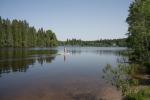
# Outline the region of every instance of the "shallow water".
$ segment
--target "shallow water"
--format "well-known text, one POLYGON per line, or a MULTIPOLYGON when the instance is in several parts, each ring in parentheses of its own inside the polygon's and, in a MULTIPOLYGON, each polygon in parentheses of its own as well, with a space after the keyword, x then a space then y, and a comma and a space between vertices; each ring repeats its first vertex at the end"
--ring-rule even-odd
POLYGON ((27 49, 25 48, 19 49, 6 48, 0 49, 0 100, 100 100, 101 98, 105 98, 108 100, 120 100, 121 96, 120 92, 116 90, 116 88, 107 83, 102 77, 103 75, 102 69, 108 64, 110 64, 115 67, 123 60, 128 60, 119 53, 122 51, 127 50, 127 48, 119 47, 67 47, 67 54, 64 54, 64 47, 58 47, 56 48, 31 48, 27 49))

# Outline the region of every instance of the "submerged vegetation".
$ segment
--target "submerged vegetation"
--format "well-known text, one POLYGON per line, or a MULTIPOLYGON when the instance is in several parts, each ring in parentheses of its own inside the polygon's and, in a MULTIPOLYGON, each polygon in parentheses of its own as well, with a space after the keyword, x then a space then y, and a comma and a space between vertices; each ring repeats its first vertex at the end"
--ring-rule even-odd
POLYGON ((24 20, 25 21, 17 20, 15 19, 11 21, 8 19, 2 19, 0 16, 0 47, 49 47, 56 46, 57 44, 57 39, 55 33, 54 33, 50 30, 45 30, 42 28, 41 27, 38 31, 33 27, 29 26, 29 24, 24 20))
POLYGON ((134 64, 129 65, 121 64, 116 67, 112 67, 112 66, 108 64, 103 70, 104 74, 103 78, 105 79, 114 86, 118 88, 117 89, 121 90, 123 95, 123 100, 149 100, 150 96, 150 87, 148 86, 142 86, 140 82, 141 80, 140 78, 134 77, 138 74, 139 70, 138 68, 141 66, 134 64))
POLYGON ((114 68, 110 65, 108 64, 103 70, 104 74, 103 78, 104 78, 113 85, 117 87, 117 88, 122 90, 123 95, 127 95, 128 93, 132 91, 130 87, 133 86, 138 85, 138 80, 133 78, 132 75, 134 75, 135 71, 136 73, 136 69, 135 65, 129 65, 121 64, 117 66, 119 67, 114 67, 114 68))

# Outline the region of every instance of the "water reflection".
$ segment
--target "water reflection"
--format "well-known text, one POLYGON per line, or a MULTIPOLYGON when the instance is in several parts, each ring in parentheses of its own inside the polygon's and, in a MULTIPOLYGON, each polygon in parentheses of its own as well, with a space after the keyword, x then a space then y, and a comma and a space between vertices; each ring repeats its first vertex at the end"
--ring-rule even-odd
POLYGON ((66 62, 66 55, 64 55, 64 62, 66 62))
POLYGON ((123 55, 120 53, 127 50, 127 48, 121 48, 107 47, 68 47, 67 49, 67 53, 68 52, 74 55, 77 54, 81 55, 79 54, 84 53, 91 53, 99 55, 105 54, 103 55, 123 55))
MULTIPOLYGON (((44 62, 47 63, 51 63, 55 58, 58 52, 59 52, 63 51, 60 49, 63 49, 59 47, 59 48, 25 48, 20 48, 16 49, 12 48, 8 48, 0 49, 0 77, 2 73, 19 72, 26 72, 29 67, 29 65, 33 65, 37 62, 42 66, 44 62)), ((122 56, 120 52, 124 51, 127 49, 125 48, 110 48, 100 47, 102 48, 94 47, 67 47, 67 53, 65 54, 63 54, 63 59, 65 63, 69 55, 80 55, 85 53, 86 54, 93 53, 91 54, 102 55, 109 55, 122 56)), ((128 60, 125 56, 124 58, 117 58, 117 62, 120 63, 123 61, 125 61, 124 62, 128 60)))
POLYGON ((32 65, 36 62, 40 63, 42 66, 44 62, 49 63, 51 63, 54 59, 58 51, 56 50, 52 50, 38 49, 34 50, 36 49, 1 49, 0 52, 0 75, 4 73, 17 72, 26 72, 29 67, 29 65, 32 65))
POLYGON ((103 74, 102 70, 108 63, 114 66, 118 65, 117 59, 122 58, 122 56, 118 53, 126 48, 112 48, 96 47, 98 48, 92 47, 67 47, 67 52, 68 53, 64 54, 64 47, 58 47, 56 48, 46 48, 40 49, 42 48, 19 49, 0 49, 0 72, 3 77, 0 77, 0 100, 83 100, 87 99, 100 100, 102 97, 105 100, 110 100, 111 96, 115 96, 113 100, 120 100, 121 94, 119 96, 117 90, 113 87, 111 85, 107 84, 105 80, 101 78, 103 74))
POLYGON ((74 55, 77 54, 82 54, 80 53, 85 51, 83 51, 74 49, 70 49, 69 51, 68 49, 68 52, 74 55))

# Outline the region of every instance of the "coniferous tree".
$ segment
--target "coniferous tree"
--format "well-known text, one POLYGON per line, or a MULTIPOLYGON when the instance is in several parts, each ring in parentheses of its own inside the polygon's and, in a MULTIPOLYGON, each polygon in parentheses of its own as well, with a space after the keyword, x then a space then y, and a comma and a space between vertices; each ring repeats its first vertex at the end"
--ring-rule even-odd
POLYGON ((37 32, 36 29, 34 27, 30 27, 28 23, 24 20, 25 21, 18 20, 14 20, 10 21, 9 19, 2 19, 0 16, 0 47, 46 47, 57 46, 57 39, 55 33, 54 33, 50 30, 46 31, 42 28, 40 28, 37 32))
POLYGON ((13 46, 13 37, 12 32, 11 23, 9 19, 7 19, 6 22, 6 46, 11 47, 13 46))

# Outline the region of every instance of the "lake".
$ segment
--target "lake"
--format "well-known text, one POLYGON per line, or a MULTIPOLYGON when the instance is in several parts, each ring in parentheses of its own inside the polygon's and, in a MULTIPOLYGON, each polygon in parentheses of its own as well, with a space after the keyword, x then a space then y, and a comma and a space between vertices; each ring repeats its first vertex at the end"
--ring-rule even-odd
POLYGON ((17 49, 10 48, 6 48, 0 49, 0 100, 101 100, 105 99, 110 100, 120 100, 121 96, 121 93, 104 79, 102 78, 103 74, 103 69, 107 64, 111 64, 114 67, 121 63, 123 59, 124 61, 129 59, 123 56, 119 53, 128 49, 124 47, 66 47, 68 53, 64 55, 64 47, 58 47, 56 48, 15 48, 17 49))

